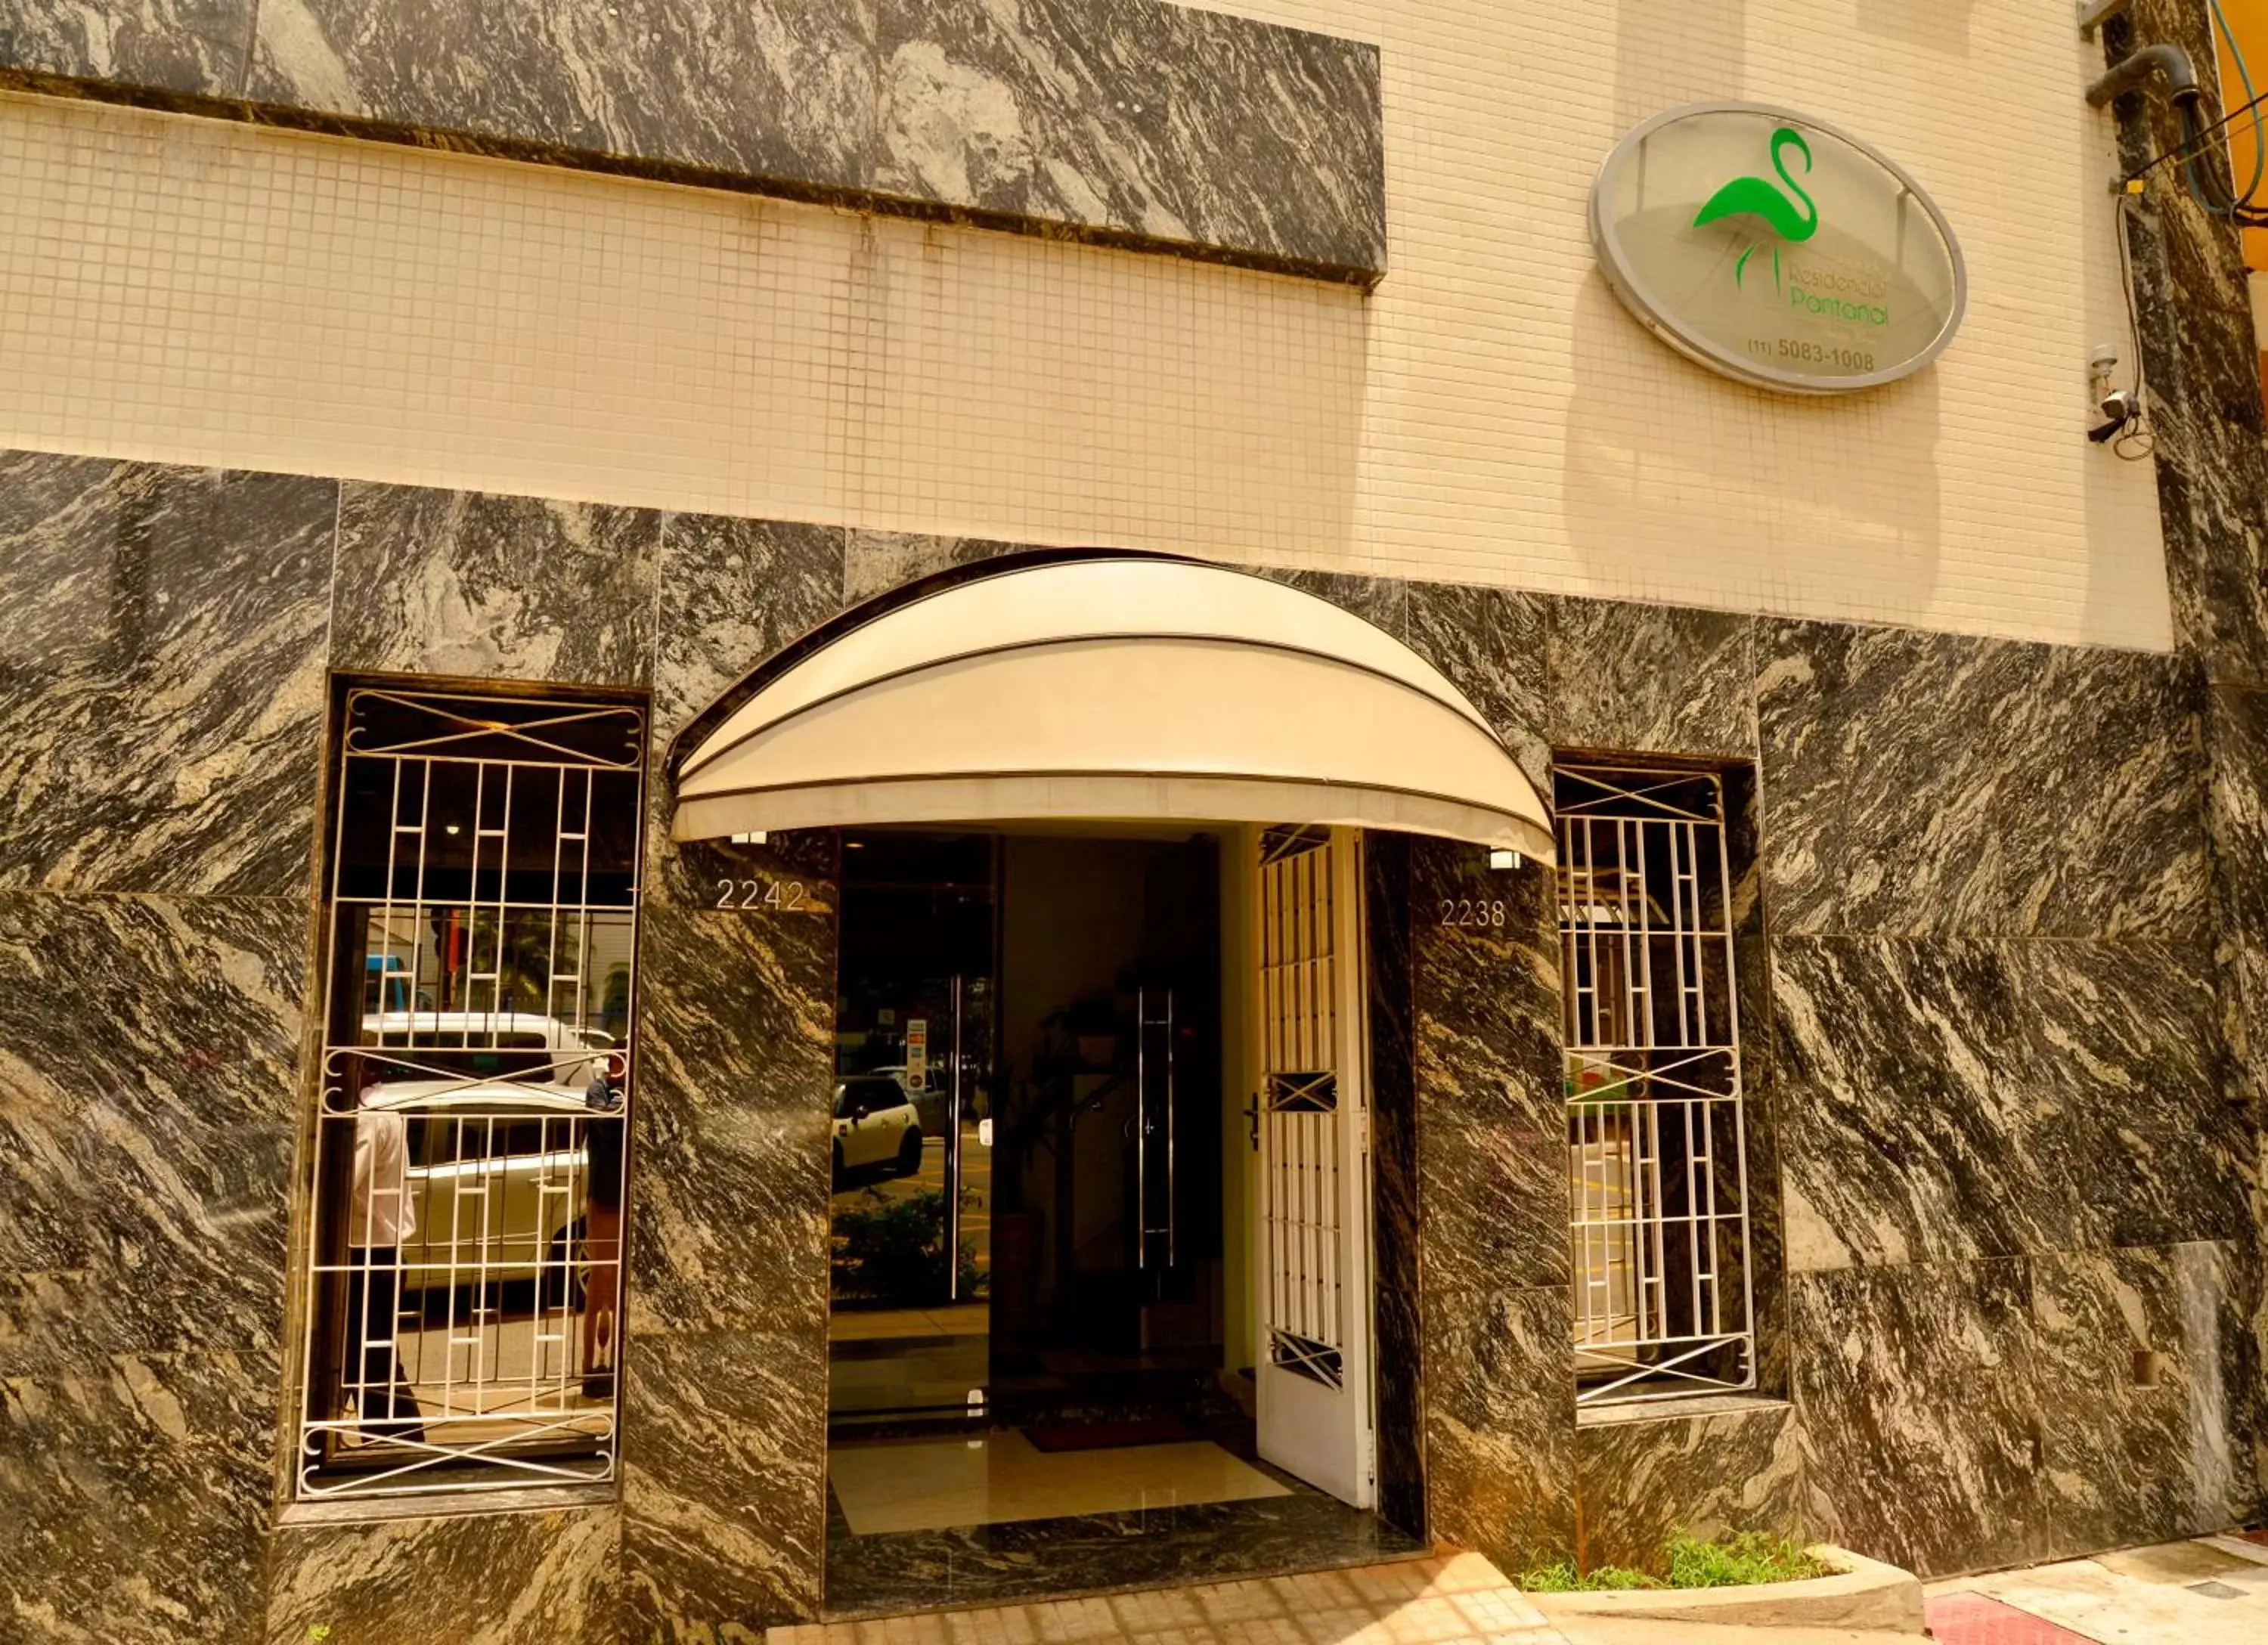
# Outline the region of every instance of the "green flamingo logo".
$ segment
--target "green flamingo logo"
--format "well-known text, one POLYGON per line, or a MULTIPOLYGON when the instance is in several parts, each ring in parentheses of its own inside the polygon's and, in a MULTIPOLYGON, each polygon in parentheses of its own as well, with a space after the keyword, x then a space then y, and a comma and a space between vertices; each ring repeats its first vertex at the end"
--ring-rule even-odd
MULTIPOLYGON (((1697 227, 1724 218, 1747 215, 1761 218, 1778 239, 1798 244, 1810 238, 1820 225, 1817 206, 1790 174, 1784 151, 1791 149, 1801 154, 1805 173, 1811 172, 1814 159, 1806 139, 1794 129, 1784 126, 1774 131, 1769 146, 1773 166, 1786 192, 1761 177, 1742 176, 1719 188, 1703 205, 1691 225, 1697 227)), ((1743 250, 1734 267, 1736 287, 1742 284, 1746 264, 1757 247, 1753 243, 1743 250)), ((1780 285, 1780 253, 1775 247, 1772 255, 1776 291, 1780 285)))

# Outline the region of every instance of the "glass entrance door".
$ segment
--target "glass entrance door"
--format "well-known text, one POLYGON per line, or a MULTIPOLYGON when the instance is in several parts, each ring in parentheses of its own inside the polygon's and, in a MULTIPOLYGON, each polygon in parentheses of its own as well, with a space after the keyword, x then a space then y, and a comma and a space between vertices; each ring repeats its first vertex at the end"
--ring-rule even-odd
POLYGON ((989 843, 874 835, 847 868, 830 1167, 830 1413, 835 1422, 885 1422, 983 1412, 991 1379, 990 1310, 997 985, 991 970, 991 852, 989 843))

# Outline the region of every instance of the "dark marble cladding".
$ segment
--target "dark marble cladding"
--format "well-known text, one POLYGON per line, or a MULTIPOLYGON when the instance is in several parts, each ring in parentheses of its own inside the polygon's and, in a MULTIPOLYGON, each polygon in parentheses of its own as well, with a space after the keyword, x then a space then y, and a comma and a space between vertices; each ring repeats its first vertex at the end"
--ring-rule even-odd
MULTIPOLYGON (((1373 1564, 1427 1552, 1431 1545, 1372 1515, 1361 1513, 1263 1464, 1263 1468, 1292 1488, 1289 1495, 1228 1502, 1170 1505, 1142 1510, 928 1531, 852 1536, 837 1506, 828 1513, 828 1575, 826 1612, 829 1618, 880 1615, 943 1605, 988 1606, 1076 1591, 1098 1594, 1373 1564)), ((1279 1637, 1264 1625, 1241 1638, 1279 1637)))
POLYGON ((64 890, 306 894, 313 832, 308 803, 317 777, 336 483, 293 476, 178 468, 31 453, 0 453, 0 603, 10 614, 0 647, 0 885, 64 890))
POLYGON ((855 605, 917 579, 957 567, 980 563, 1025 546, 1003 541, 856 529, 847 532, 843 586, 843 604, 855 605))
POLYGON ((1810 1529, 1826 1538, 1927 1575, 2021 1564, 2036 1542, 2032 1479, 2041 1465, 2029 1264, 2013 1260, 1854 1270, 1795 1276, 1790 1281, 1798 1343, 1794 1376, 1810 1529))
POLYGON ((269 1645, 303 1645, 318 1637, 337 1645, 384 1645, 389 1641, 448 1640, 454 1645, 511 1645, 534 1639, 561 1645, 598 1645, 620 1640, 620 1509, 611 1506, 504 1514, 474 1514, 346 1525, 287 1526, 273 1533, 265 1638, 269 1645))
POLYGON ((2051 1559, 2217 1530, 2245 1519, 2257 1498, 2249 1442, 2260 1420, 2261 1388, 2243 1302, 2257 1283, 2252 1258, 2236 1243, 2189 1243, 2155 1249, 2057 1253, 2034 1260, 2035 1379, 2042 1417, 2043 1456, 2034 1519, 2042 1539, 2029 1557, 2051 1559), (2137 1353, 2161 1355, 2154 1386, 2137 1375, 2137 1353))
POLYGON ((803 183, 814 188, 855 189, 868 182, 874 96, 873 0, 772 0, 737 4, 709 0, 586 0, 533 11, 516 7, 468 8, 412 0, 374 5, 342 0, 282 0, 262 6, 247 93, 255 100, 417 128, 456 130, 534 144, 803 183))
POLYGON ((1732 612, 1562 597, 1551 601, 1549 650, 1551 737, 1560 748, 1754 759, 1757 751, 1754 705, 1753 620, 1732 612))
POLYGON ((1547 874, 1535 867, 1492 873, 1478 847, 1418 840, 1410 845, 1412 1031, 1427 1314, 1439 1303, 1456 1311, 1506 1287, 1559 1285, 1569 1278, 1566 1168, 1557 951, 1547 874), (1459 910, 1474 904, 1503 905, 1505 925, 1455 925, 1459 910))
POLYGON ((1757 631, 1756 682, 1765 781, 1766 892, 1778 930, 1882 933, 2203 938, 2209 910, 2202 762, 2198 750, 2198 695, 2189 668, 2176 658, 1890 629, 1768 620, 1757 631))
POLYGON ((302 900, 102 898, 0 896, 0 1270, 18 1278, 9 1334, 0 1338, 0 1372, 33 1374, 85 1367, 115 1353, 274 1355, 282 1305, 285 1206, 294 1135, 307 911, 302 900))
POLYGON ((124 84, 168 92, 214 97, 232 97, 239 90, 256 0, 13 0, 0 18, 0 70, 124 84))
POLYGON ((1420 1212, 1419 1315, 1424 1375, 1425 1461, 1429 1532, 1438 1540, 1478 1549, 1513 1570, 1570 1550, 1573 1533, 1572 1383, 1567 1353, 1570 1310, 1557 955, 1547 877, 1536 869, 1492 874, 1477 849, 1430 841, 1410 842, 1410 973, 1420 1212), (1443 924, 1440 906, 1465 898, 1506 904, 1504 926, 1443 924))
POLYGON ((845 533, 836 527, 695 514, 666 516, 662 527, 659 653, 653 681, 655 732, 661 744, 749 671, 798 638, 837 614, 844 603, 845 533))
MULTIPOLYGON (((2131 217, 2133 274, 2156 432, 2155 461, 2176 643, 2202 661, 2214 683, 2268 685, 2268 565, 2263 565, 2268 475, 2257 344, 2242 249, 2236 234, 2178 186, 2154 186, 2131 217)), ((2184 46, 2194 62, 2213 61, 2215 47, 2210 12, 2201 0, 2136 0, 2127 16, 2107 24, 2102 34, 2104 59, 2116 62, 2142 43, 2166 41, 2184 46)), ((2162 98, 2136 94, 2119 101, 2121 159, 2139 167, 2179 144, 2173 112, 2162 98)))
POLYGON ((818 906, 833 907, 834 852, 831 834, 784 835, 762 848, 719 841, 676 842, 669 837, 676 797, 669 767, 674 738, 699 716, 704 730, 721 721, 704 713, 754 668, 840 610, 843 601, 845 532, 833 527, 681 513, 663 522, 659 651, 656 666, 645 886, 647 896, 693 907, 715 907, 726 881, 743 887, 753 879, 797 884, 818 906))
POLYGON ((882 191, 1011 215, 1138 233, 1163 240, 1256 250, 1280 249, 1302 261, 1361 270, 1383 267, 1383 143, 1374 47, 1149 0, 1027 0, 1010 9, 971 0, 883 0, 878 35, 880 122, 874 181, 882 191))
POLYGON ((629 1345, 624 1415, 623 1576, 630 1637, 661 1640, 754 1639, 762 1627, 816 1615, 825 1568, 827 1368, 824 1321, 784 1334, 731 1332, 634 1336, 629 1345))
POLYGON ((260 1635, 263 1544, 270 1488, 278 1364, 274 1349, 146 1355, 122 1352, 70 1374, 0 1376, 0 1493, 10 1523, 0 1550, 0 1634, 11 1640, 119 1641, 122 1645, 232 1645, 260 1635))
POLYGON ((1421 1209, 1410 965, 1409 841, 1404 837, 1381 833, 1366 839, 1364 859, 1369 1091, 1373 1118, 1373 1364, 1379 1512, 1388 1523, 1419 1537, 1426 1527, 1424 1450, 1424 1358, 1420 1313, 1421 1209))
POLYGON ((1804 938, 1778 943, 1772 959, 1773 1061, 1791 1268, 1813 1270, 1859 1264, 1944 1261, 2051 1250, 2233 1237, 2245 1226, 2251 1170, 2242 1114, 2223 1097, 2211 955, 2180 944, 1804 938))
MULTIPOLYGON (((1495 1290, 1440 1299, 1429 1275, 1422 1304, 1427 1368, 1425 1425, 1430 1533, 1439 1544, 1478 1550, 1511 1574, 1569 1555, 1574 1547, 1576 1504, 1574 1389, 1569 1357, 1571 1302, 1566 1287, 1495 1290)), ((1428 1261, 1440 1251, 1428 1236, 1428 1261)))
POLYGON ((1406 642, 1457 687, 1502 739, 1541 794, 1550 795, 1550 741, 1549 597, 1511 589, 1444 583, 1412 583, 1405 595, 1406 642))
POLYGON ((2268 860, 2268 694, 2218 686, 2211 690, 2205 734, 2213 767, 2209 817, 2214 849, 2216 917, 2221 933, 2222 1029, 2228 1049, 2231 1101, 2249 1099, 2256 1126, 2268 1125, 2268 878, 2258 867, 2268 860))
POLYGON ((1794 1363, 1809 1531, 1928 1576, 2065 1557, 2117 1545, 2191 1534, 2242 1517, 2257 1499, 2250 1446, 2261 1416, 2257 1346, 2245 1316, 2257 1287, 2256 1258, 2241 1242, 2196 1242, 2149 1249, 2048 1253, 2032 1258, 1801 1275, 1792 1282, 1799 1351, 1794 1363), (2135 1356, 2146 1351, 2160 1355, 2152 1383, 2135 1356))
POLYGON ((560 683, 645 687, 652 679, 661 517, 654 511, 519 497, 349 482, 341 485, 331 662, 339 670, 405 673, 560 683))
POLYGON ((641 938, 639 1097, 633 1159, 630 1332, 735 1330, 824 1340, 828 1281, 826 1251, 835 972, 835 923, 825 915, 700 912, 659 904, 645 910, 641 938))
POLYGON ((1580 1507, 1577 1555, 1584 1569, 1607 1563, 1660 1572, 1668 1539, 1681 1533, 1708 1538, 1746 1531, 1800 1537, 1804 1528, 1801 1456, 1792 1405, 1778 1405, 1704 1415, 1656 1412, 1638 1419, 1586 1424, 1575 1435, 1576 1488, 1580 1507))
POLYGON ((409 0, 375 7, 335 0, 281 0, 261 10, 247 93, 257 102, 533 148, 732 174, 798 194, 983 213, 1360 277, 1382 270, 1385 244, 1378 53, 1374 46, 1147 0, 1028 0, 1007 9, 968 0, 770 0, 735 6, 703 0, 574 1, 534 24, 409 0))

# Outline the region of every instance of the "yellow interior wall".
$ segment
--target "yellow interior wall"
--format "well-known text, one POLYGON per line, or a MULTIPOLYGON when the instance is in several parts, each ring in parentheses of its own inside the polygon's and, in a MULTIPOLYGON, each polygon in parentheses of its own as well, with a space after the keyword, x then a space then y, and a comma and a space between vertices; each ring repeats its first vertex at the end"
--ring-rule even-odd
MULTIPOLYGON (((2243 50, 2255 94, 2268 91, 2268 0, 2221 0, 2222 11, 2243 50)), ((2230 127, 2230 148, 2235 173, 2240 188, 2251 175, 2257 155, 2250 118, 2241 118, 2230 127)), ((2226 39, 2216 33, 2223 110, 2234 110, 2248 100, 2226 39)), ((2268 270, 2268 230, 2250 229, 2243 233, 2247 267, 2255 270, 2268 270)))

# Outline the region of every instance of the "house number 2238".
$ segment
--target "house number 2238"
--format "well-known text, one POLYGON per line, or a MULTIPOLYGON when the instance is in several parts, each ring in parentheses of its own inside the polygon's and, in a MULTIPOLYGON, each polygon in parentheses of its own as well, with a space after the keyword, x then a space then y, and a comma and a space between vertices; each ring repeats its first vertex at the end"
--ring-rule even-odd
POLYGON ((1440 900, 1439 925, 1444 927, 1504 927, 1507 920, 1507 904, 1503 899, 1458 898, 1440 900))
POLYGON ((763 908, 781 911, 793 911, 805 907, 808 889, 803 882, 753 878, 749 879, 721 879, 716 882, 719 894, 715 906, 721 909, 763 908))

